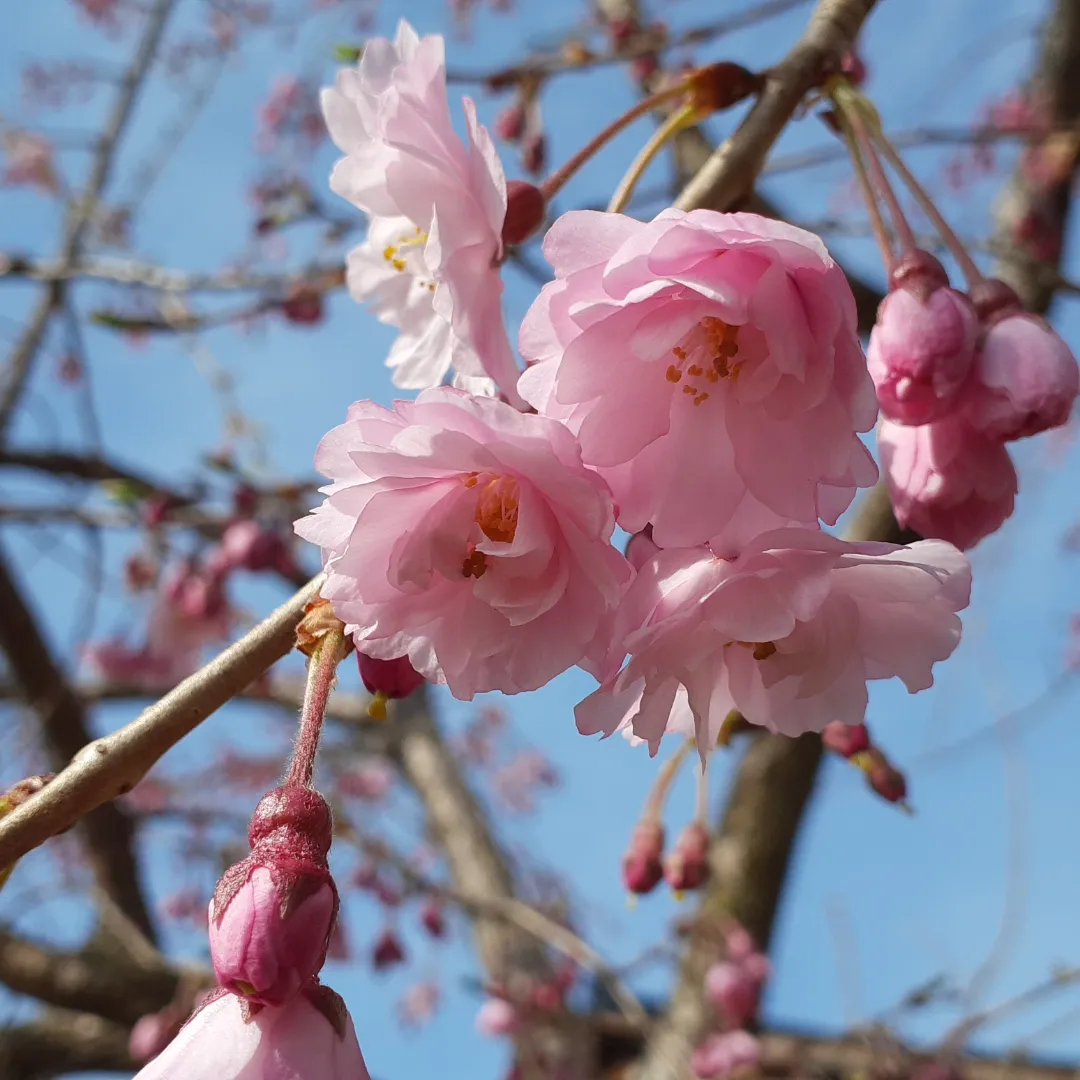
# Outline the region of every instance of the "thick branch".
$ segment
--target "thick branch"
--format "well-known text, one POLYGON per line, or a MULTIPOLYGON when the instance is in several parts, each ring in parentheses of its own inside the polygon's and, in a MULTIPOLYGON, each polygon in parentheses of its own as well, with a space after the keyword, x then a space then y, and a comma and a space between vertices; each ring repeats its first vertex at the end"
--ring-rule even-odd
POLYGON ((844 52, 850 48, 876 0, 820 0, 806 29, 799 41, 778 66, 768 73, 765 87, 755 105, 734 134, 721 145, 681 193, 675 205, 684 210, 702 207, 724 210, 734 206, 751 192, 771 148, 809 90, 820 83, 823 72, 837 65, 844 52))
POLYGON ((1045 110, 1043 120, 1051 132, 1041 143, 1027 150, 996 209, 995 249, 1003 253, 996 268, 996 274, 1015 288, 1030 311, 1046 312, 1061 281, 1060 266, 1069 219, 1074 182, 1080 165, 1080 144, 1075 133, 1080 115, 1080 6, 1073 0, 1055 0, 1044 28, 1040 59, 1027 90, 1034 102, 1045 110), (1063 161, 1063 167, 1052 169, 1053 161, 1063 161), (1072 133, 1062 137, 1063 128, 1072 133), (1064 143, 1067 154, 1060 153, 1064 143))
MULTIPOLYGON (((52 655, 1 551, 0 554, 0 644, 26 701, 38 717, 45 747, 53 769, 60 770, 92 739, 83 705, 52 655)), ((100 805, 81 822, 88 858, 99 885, 149 938, 153 938, 152 922, 141 890, 134 848, 134 828, 128 816, 117 805, 100 805)))
POLYGON ((8 865, 94 810, 130 790, 173 745, 290 651, 294 645, 296 627, 309 600, 316 596, 323 579, 321 574, 238 641, 123 728, 81 748, 66 768, 43 790, 0 821, 0 867, 8 865))
POLYGON ((128 1054, 128 1031, 126 1027, 89 1014, 50 1009, 32 1022, 0 1031, 0 1075, 6 1080, 45 1080, 64 1075, 89 1071, 130 1072, 136 1067, 128 1054))

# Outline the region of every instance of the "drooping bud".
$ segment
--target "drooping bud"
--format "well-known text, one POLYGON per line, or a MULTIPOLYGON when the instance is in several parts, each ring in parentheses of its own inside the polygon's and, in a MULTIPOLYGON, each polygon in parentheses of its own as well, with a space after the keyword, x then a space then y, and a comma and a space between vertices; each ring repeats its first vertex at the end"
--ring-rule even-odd
POLYGON ((743 100, 759 89, 764 81, 763 77, 734 62, 722 61, 698 69, 690 76, 689 91, 691 101, 701 116, 726 109, 743 100))
POLYGON ((329 806, 316 791, 298 787, 283 787, 270 792, 259 802, 249 830, 253 854, 228 870, 218 884, 209 908, 209 935, 212 960, 219 983, 227 989, 262 1005, 282 1005, 319 972, 324 962, 337 913, 338 895, 326 862, 333 830, 329 806))
POLYGON ((827 749, 845 758, 849 759, 868 750, 871 744, 868 730, 865 724, 847 725, 840 721, 834 721, 827 724, 822 732, 822 742, 827 749))
POLYGON ((676 894, 699 888, 707 879, 709 875, 708 853, 710 840, 708 831, 702 823, 695 821, 687 825, 677 839, 675 846, 664 861, 664 876, 668 884, 676 894))
POLYGON ((744 1030, 737 1030, 709 1036, 691 1053, 691 1068, 701 1080, 722 1080, 739 1072, 756 1066, 760 1057, 760 1044, 756 1038, 744 1030))
POLYGON ((382 720, 386 719, 386 701, 406 698, 424 682, 423 676, 416 672, 407 656, 386 660, 374 658, 358 651, 357 660, 361 678, 366 689, 374 696, 368 708, 368 713, 373 719, 382 720))
POLYGON ((493 125, 494 132, 498 138, 508 142, 516 142, 523 137, 526 126, 526 111, 522 101, 516 100, 503 108, 496 116, 493 125))
POLYGON ((505 245, 510 246, 521 244, 536 232, 543 223, 546 213, 546 200, 540 188, 528 182, 510 179, 507 183, 507 210, 502 231, 502 240, 505 245))
POLYGON ((704 984, 704 993, 711 1006, 733 1026, 741 1027, 755 1016, 760 1002, 761 981, 757 979, 741 964, 729 962, 712 964, 706 973, 704 984))
POLYGON ((429 935, 435 939, 444 939, 447 933, 447 925, 442 903, 435 897, 430 897, 425 903, 421 913, 421 923, 429 935))
POLYGON ((982 283, 975 301, 981 312, 985 311, 986 334, 975 367, 965 415, 973 426, 993 440, 1008 441, 1038 434, 1067 422, 1080 388, 1080 366, 1067 344, 1042 318, 1023 311, 1016 295, 1005 283, 992 279, 982 283))
POLYGON ((914 425, 926 424, 949 415, 959 404, 958 393, 974 362, 980 328, 974 306, 962 293, 948 287, 948 278, 939 261, 928 253, 917 249, 905 255, 891 272, 891 290, 880 306, 867 351, 868 368, 873 379, 882 413, 895 422, 914 425))
POLYGON ((476 1016, 475 1025, 478 1032, 491 1037, 501 1037, 511 1035, 518 1029, 519 1017, 516 1008, 506 999, 499 997, 489 997, 481 1006, 476 1016))
POLYGON ((396 933, 391 927, 387 927, 376 940, 371 956, 373 966, 376 971, 382 971, 405 961, 405 951, 396 933))
POLYGON ((663 876, 663 863, 664 833, 663 826, 654 821, 642 821, 635 827, 629 848, 624 857, 622 868, 624 885, 629 892, 636 895, 643 895, 652 891, 659 883, 663 876))
POLYGON ((866 762, 863 767, 868 784, 873 791, 886 801, 900 805, 902 809, 911 810, 906 802, 908 791, 905 775, 897 770, 879 750, 872 748, 866 756, 866 762))

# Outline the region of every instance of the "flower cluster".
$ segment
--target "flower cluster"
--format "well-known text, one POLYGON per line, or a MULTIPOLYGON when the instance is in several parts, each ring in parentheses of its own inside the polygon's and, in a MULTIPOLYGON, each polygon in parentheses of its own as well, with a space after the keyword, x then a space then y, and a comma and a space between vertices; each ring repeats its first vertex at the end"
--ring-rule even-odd
POLYGON ((1012 513, 1018 486, 1016 473, 1005 444, 1065 424, 1080 387, 1080 368, 1065 342, 1041 319, 1024 311, 1016 294, 1006 283, 990 279, 973 284, 969 295, 949 287, 945 271, 934 257, 916 248, 901 259, 892 272, 892 289, 881 305, 869 345, 868 360, 884 418, 877 438, 898 521, 923 535, 942 538, 965 550, 999 528, 1012 513))
MULTIPOLYGON (((971 580, 964 556, 940 540, 901 546, 847 543, 824 532, 878 474, 862 438, 878 418, 875 392, 858 339, 854 301, 844 275, 817 236, 753 214, 666 210, 650 222, 594 211, 567 212, 548 229, 543 249, 555 272, 523 320, 519 345, 527 365, 518 382, 497 300, 507 203, 502 168, 468 100, 466 143, 450 129, 441 39, 417 35, 403 22, 395 43, 376 38, 323 99, 332 136, 346 155, 333 170, 332 187, 370 215, 369 240, 350 257, 351 289, 401 332, 389 358, 399 385, 421 389, 417 399, 384 407, 360 401, 320 445, 315 464, 332 481, 323 504, 297 525, 297 533, 321 547, 328 580, 322 590, 362 654, 383 662, 406 657, 414 670, 465 700, 490 689, 510 694, 537 688, 575 664, 602 683, 576 710, 582 733, 628 731, 655 750, 665 733, 694 734, 703 755, 713 747, 732 713, 789 736, 864 719, 868 681, 898 676, 913 693, 932 684, 931 667, 955 649, 971 580), (496 380, 504 400, 438 385, 450 370, 496 380), (611 545, 614 525, 638 535, 629 561, 611 545)), ((706 838, 692 835, 667 869, 674 888, 691 887, 704 875, 706 838)), ((655 883, 657 859, 649 858, 639 884, 655 883)))

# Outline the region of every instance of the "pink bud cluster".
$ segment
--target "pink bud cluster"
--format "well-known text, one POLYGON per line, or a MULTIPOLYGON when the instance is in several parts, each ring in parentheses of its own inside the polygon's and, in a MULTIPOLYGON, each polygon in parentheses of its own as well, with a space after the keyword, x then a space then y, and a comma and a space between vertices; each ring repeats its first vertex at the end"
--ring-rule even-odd
POLYGON ((1004 444, 1065 424, 1080 388, 1080 369, 1070 349, 1045 321, 1024 311, 1016 293, 1001 280, 980 281, 966 295, 950 287, 941 263, 925 251, 912 250, 892 269, 890 293, 882 303, 870 340, 868 360, 884 418, 877 436, 897 521, 922 535, 944 539, 965 550, 999 528, 1012 513, 1018 486, 1016 472, 1004 444))
POLYGON ((717 1026, 692 1053, 691 1066, 696 1075, 704 1080, 712 1080, 737 1075, 756 1066, 760 1056, 760 1044, 747 1028, 755 1022, 763 988, 772 971, 768 958, 756 950, 748 933, 739 925, 732 925, 725 930, 726 959, 712 965, 706 972, 703 989, 705 998, 715 1011, 717 1026))

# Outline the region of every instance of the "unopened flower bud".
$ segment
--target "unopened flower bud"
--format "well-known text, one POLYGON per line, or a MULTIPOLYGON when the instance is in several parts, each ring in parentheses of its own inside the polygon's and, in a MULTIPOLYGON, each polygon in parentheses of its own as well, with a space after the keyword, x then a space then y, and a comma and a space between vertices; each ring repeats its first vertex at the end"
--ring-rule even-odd
POLYGON ((522 138, 526 125, 526 112, 523 102, 517 100, 503 108, 496 116, 493 125, 493 130, 498 138, 508 142, 515 142, 522 138))
POLYGON ((919 425, 943 418, 958 406, 958 393, 973 364, 980 330, 974 306, 962 293, 948 287, 948 279, 939 261, 927 252, 916 250, 906 255, 892 271, 891 291, 880 306, 867 351, 868 368, 875 384, 883 415, 899 423, 919 425))
POLYGON ((760 999, 761 981, 757 980, 740 964, 729 962, 712 964, 706 973, 704 984, 705 997, 713 1008, 733 1026, 742 1026, 754 1017, 757 1011, 760 999))
POLYGON ((1007 295, 1000 290, 993 292, 993 282, 986 282, 982 308, 990 312, 983 344, 976 362, 965 416, 973 426, 993 440, 1008 441, 1038 434, 1067 422, 1080 388, 1080 368, 1074 355, 1066 343, 1042 318, 1022 311, 1018 302, 1010 308, 1007 295))
POLYGON ((863 766, 868 784, 874 792, 887 801, 905 807, 908 790, 905 776, 891 764, 883 754, 876 749, 871 749, 866 756, 866 762, 863 766))
POLYGON ((629 849, 624 857, 622 869, 624 885, 631 894, 641 895, 649 893, 656 887, 663 876, 663 861, 664 833, 663 826, 654 821, 642 821, 635 828, 629 849))
POLYGON ((679 836, 673 849, 664 861, 664 876, 668 884, 676 893, 699 888, 707 879, 709 875, 708 853, 709 849, 709 832, 702 823, 694 821, 687 825, 679 836))
POLYGON ((426 931, 432 938, 439 939, 445 938, 447 931, 447 925, 442 903, 436 898, 432 897, 427 900, 421 912, 421 923, 426 931))
POLYGON ((274 790, 260 801, 249 831, 253 854, 227 871, 218 884, 209 907, 209 932, 212 961, 220 985, 262 1005, 282 1005, 319 972, 324 963, 338 907, 338 896, 326 862, 332 828, 329 807, 315 791, 287 787, 274 790))
POLYGON ((406 698, 424 682, 424 677, 415 671, 407 655, 385 661, 357 651, 357 662, 364 687, 374 696, 367 710, 372 719, 386 720, 386 701, 406 698))
POLYGON ((868 729, 864 724, 849 725, 839 721, 834 721, 827 724, 822 732, 822 742, 827 749, 843 757, 849 759, 868 750, 871 744, 868 729))
POLYGON ((320 323, 324 316, 324 301, 322 292, 309 286, 299 285, 293 287, 287 296, 281 303, 281 311, 287 321, 297 325, 314 325, 320 323))
POLYGON ((476 1016, 475 1025, 478 1032, 491 1037, 501 1037, 513 1034, 518 1028, 519 1018, 516 1008, 506 999, 499 997, 489 997, 481 1006, 476 1016))
POLYGON ((546 212, 546 200, 539 187, 527 182, 518 180, 509 180, 507 184, 507 210, 502 231, 503 244, 510 246, 521 244, 536 232, 544 221, 546 212))
POLYGON ((537 132, 526 139, 522 145, 521 156, 522 167, 532 175, 539 175, 545 171, 547 159, 547 144, 545 136, 541 133, 537 132))
POLYGON ((393 929, 388 927, 381 933, 372 949, 372 965, 376 971, 383 971, 405 961, 404 949, 397 935, 393 929))
POLYGON ((744 1030, 737 1030, 709 1035, 702 1044, 695 1048, 691 1056, 691 1068, 701 1080, 723 1080, 741 1070, 756 1066, 760 1057, 760 1044, 756 1038, 744 1030))

